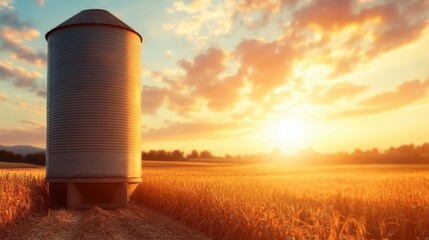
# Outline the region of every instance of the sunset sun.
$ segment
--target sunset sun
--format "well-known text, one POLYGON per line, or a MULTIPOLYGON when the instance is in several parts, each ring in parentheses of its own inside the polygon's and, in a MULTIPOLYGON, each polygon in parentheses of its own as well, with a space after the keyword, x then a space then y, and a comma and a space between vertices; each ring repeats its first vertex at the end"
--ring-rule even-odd
POLYGON ((305 131, 303 123, 298 120, 292 119, 288 120, 286 120, 283 122, 274 123, 271 127, 270 125, 270 130, 274 137, 279 141, 295 141, 303 139, 304 135, 305 135, 305 131))
POLYGON ((290 153, 294 153, 298 151, 304 147, 306 138, 308 134, 306 126, 304 120, 297 118, 281 118, 276 120, 268 121, 265 125, 262 130, 264 136, 269 139, 270 144, 271 144, 283 152, 290 153))

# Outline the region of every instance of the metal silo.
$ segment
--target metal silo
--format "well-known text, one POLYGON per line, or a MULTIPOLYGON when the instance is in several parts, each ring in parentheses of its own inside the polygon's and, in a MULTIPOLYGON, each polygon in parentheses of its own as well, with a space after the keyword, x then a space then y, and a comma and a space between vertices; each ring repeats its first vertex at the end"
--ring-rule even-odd
POLYGON ((133 29, 107 11, 98 9, 83 10, 51 30, 45 36, 48 43, 47 132, 47 157, 46 180, 49 184, 51 205, 66 206, 70 208, 84 208, 96 205, 104 207, 123 207, 127 206, 130 195, 141 180, 141 47, 142 37, 133 29))

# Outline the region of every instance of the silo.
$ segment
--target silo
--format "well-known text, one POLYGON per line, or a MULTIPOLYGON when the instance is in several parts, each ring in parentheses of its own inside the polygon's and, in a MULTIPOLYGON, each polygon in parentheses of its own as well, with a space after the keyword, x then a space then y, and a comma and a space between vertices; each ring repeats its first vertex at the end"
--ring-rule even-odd
POLYGON ((133 29, 107 11, 99 9, 88 9, 80 12, 51 30, 45 36, 48 43, 47 98, 47 157, 46 180, 49 186, 51 204, 73 208, 86 208, 96 205, 104 207, 126 207, 131 193, 141 180, 141 49, 142 36, 133 29))

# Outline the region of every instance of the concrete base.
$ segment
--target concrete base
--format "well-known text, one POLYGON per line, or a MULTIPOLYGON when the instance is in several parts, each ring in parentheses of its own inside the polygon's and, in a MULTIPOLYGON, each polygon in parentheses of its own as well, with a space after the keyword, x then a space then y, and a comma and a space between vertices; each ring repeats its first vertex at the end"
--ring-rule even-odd
POLYGON ((104 208, 125 208, 128 206, 128 202, 133 192, 140 182, 131 182, 108 179, 102 179, 104 180, 97 179, 96 181, 87 179, 69 179, 65 180, 63 179, 54 181, 51 179, 47 180, 49 184, 49 198, 51 207, 65 207, 73 209, 83 209, 98 206, 104 208))

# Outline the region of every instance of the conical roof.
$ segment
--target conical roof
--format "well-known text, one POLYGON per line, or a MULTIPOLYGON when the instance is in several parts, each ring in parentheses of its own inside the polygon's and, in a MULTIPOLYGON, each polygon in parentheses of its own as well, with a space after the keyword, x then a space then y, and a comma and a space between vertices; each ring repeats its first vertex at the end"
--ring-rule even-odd
POLYGON ((72 26, 81 25, 104 25, 113 27, 120 28, 130 31, 138 35, 142 41, 141 35, 129 26, 106 10, 100 9, 87 9, 89 10, 84 10, 75 15, 57 26, 45 34, 45 38, 48 39, 49 35, 53 32, 58 30, 72 26))

